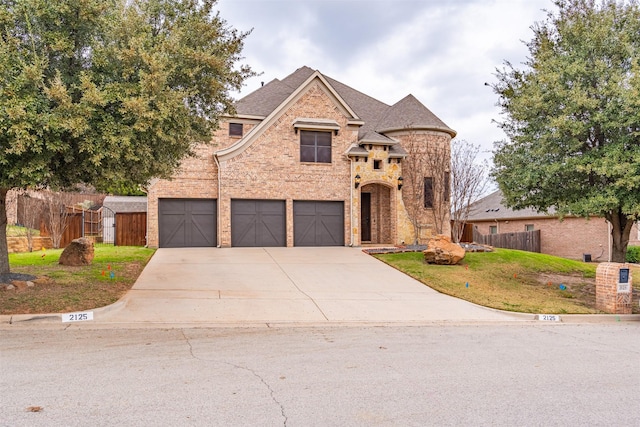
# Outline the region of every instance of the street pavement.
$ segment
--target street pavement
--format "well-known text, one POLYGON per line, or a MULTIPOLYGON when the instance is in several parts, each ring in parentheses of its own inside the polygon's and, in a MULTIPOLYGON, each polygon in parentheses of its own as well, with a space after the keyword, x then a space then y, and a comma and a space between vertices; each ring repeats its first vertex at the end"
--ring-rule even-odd
POLYGON ((473 324, 433 324, 417 326, 342 326, 253 328, 213 328, 61 329, 45 323, 27 328, 0 329, 0 426, 14 427, 65 426, 420 426, 596 426, 637 427, 640 423, 640 324, 633 322, 583 324, 510 322, 473 324))

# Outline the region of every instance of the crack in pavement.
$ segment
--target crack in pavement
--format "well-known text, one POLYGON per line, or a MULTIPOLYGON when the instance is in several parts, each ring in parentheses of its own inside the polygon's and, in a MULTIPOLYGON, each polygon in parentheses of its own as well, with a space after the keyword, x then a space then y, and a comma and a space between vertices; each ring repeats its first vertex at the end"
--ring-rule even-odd
POLYGON ((254 376, 259 379, 262 384, 266 387, 270 394, 270 396, 274 403, 280 408, 280 412, 283 418, 283 426, 287 427, 288 418, 285 412, 284 405, 278 401, 275 395, 275 392, 268 382, 260 375, 254 370, 250 368, 232 363, 230 362, 214 360, 209 360, 198 357, 194 354, 193 347, 189 337, 187 337, 183 329, 179 329, 183 337, 189 348, 189 352, 192 358, 202 361, 208 362, 212 362, 227 365, 232 367, 250 372, 254 376))

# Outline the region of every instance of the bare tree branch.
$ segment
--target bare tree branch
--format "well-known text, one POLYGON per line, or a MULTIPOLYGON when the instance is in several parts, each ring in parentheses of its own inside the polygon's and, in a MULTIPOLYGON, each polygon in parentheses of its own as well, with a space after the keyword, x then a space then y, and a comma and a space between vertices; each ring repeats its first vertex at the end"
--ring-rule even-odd
POLYGON ((449 217, 449 194, 447 181, 450 170, 450 149, 449 144, 442 144, 427 140, 426 136, 411 130, 411 125, 407 125, 408 134, 403 140, 403 146, 409 155, 403 160, 403 176, 404 180, 403 193, 403 199, 407 213, 414 229, 414 244, 418 244, 422 228, 433 228, 437 234, 442 234, 447 228, 449 217), (427 195, 425 199, 425 188, 427 195))
POLYGON ((454 242, 459 243, 464 231, 464 227, 468 219, 470 212, 470 205, 481 197, 485 191, 489 182, 487 171, 488 165, 478 164, 478 155, 480 151, 480 146, 461 140, 452 142, 451 169, 451 217, 453 222, 452 229, 452 234, 454 242))

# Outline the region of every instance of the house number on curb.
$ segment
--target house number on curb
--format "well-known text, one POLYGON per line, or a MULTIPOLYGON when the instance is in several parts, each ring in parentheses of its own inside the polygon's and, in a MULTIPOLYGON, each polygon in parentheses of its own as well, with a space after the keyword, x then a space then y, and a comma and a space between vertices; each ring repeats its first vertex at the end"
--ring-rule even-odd
POLYGON ((538 320, 547 321, 553 321, 557 322, 561 320, 560 317, 561 316, 555 315, 543 314, 539 314, 538 316, 538 320))
POLYGON ((67 313, 62 315, 62 322, 71 322, 86 321, 93 320, 93 312, 79 312, 75 313, 67 313))

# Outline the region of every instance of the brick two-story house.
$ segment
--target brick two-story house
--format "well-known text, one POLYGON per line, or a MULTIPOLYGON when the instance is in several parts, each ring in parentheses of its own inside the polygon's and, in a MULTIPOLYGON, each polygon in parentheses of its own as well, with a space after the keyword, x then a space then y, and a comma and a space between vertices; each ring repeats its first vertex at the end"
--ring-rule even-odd
MULTIPOLYGON (((380 244, 398 244, 413 242, 413 229, 405 207, 407 189, 402 190, 403 161, 408 155, 402 142, 410 137, 428 146, 439 144, 448 148, 455 133, 414 97, 410 95, 393 105, 388 105, 307 67, 303 67, 281 80, 276 79, 236 102, 237 115, 223 118, 211 144, 198 147, 198 157, 186 159, 173 180, 155 180, 148 187, 148 245, 152 247, 229 246, 306 246, 380 244)), ((421 214, 422 232, 433 233, 432 209, 424 208, 421 214)))

